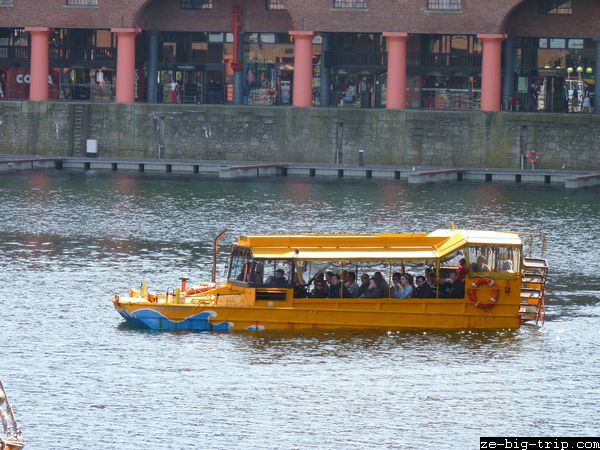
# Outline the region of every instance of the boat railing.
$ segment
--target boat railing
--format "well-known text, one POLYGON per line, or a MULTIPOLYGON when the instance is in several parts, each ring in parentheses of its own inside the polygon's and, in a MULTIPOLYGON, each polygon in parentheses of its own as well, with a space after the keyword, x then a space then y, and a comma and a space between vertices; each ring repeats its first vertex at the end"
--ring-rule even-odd
POLYGON ((518 235, 523 240, 524 248, 524 254, 523 256, 531 258, 534 257, 534 249, 538 244, 540 247, 539 258, 545 258, 546 245, 547 239, 545 232, 525 232, 505 231, 501 231, 501 232, 514 234, 518 235), (528 248, 525 251, 525 246, 528 248))

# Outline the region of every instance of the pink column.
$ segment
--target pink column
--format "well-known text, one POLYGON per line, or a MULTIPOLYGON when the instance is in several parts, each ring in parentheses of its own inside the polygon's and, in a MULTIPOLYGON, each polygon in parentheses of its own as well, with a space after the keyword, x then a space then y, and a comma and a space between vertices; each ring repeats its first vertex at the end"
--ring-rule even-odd
POLYGON ((382 34, 387 40, 388 63, 387 84, 387 101, 386 108, 390 110, 405 109, 406 103, 406 69, 407 65, 406 58, 407 51, 406 44, 408 37, 408 33, 398 32, 386 32, 382 34))
POLYGON ((116 103, 125 104, 129 104, 134 103, 135 99, 134 91, 135 85, 135 39, 139 30, 131 28, 115 28, 110 31, 117 34, 118 39, 117 56, 116 100, 116 103))
POLYGON ((42 27, 29 27, 24 29, 31 34, 31 47, 30 70, 30 101, 39 102, 47 102, 49 97, 48 90, 49 64, 49 57, 48 36, 50 29, 42 27))
POLYGON ((294 71, 293 94, 293 106, 298 107, 312 107, 312 89, 313 67, 312 48, 313 32, 303 31, 291 31, 290 33, 294 38, 295 42, 294 53, 294 71))
POLYGON ((488 112, 495 112, 500 110, 501 88, 501 65, 502 43, 506 36, 502 34, 478 34, 478 37, 483 43, 482 79, 481 84, 481 110, 488 112))

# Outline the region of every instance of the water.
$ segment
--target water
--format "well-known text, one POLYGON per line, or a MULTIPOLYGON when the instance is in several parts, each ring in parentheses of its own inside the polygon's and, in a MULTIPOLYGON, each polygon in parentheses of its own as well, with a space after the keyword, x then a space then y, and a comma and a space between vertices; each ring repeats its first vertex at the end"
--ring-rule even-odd
POLYGON ((104 173, 37 172, 0 175, 0 377, 4 380, 30 449, 149 448, 477 448, 480 435, 597 435, 599 431, 600 331, 599 273, 596 247, 600 241, 598 190, 572 192, 545 187, 479 185, 410 186, 394 182, 285 180, 233 181, 104 173), (457 332, 285 332, 262 334, 188 334, 144 332, 126 327, 110 303, 111 295, 147 279, 152 288, 174 286, 182 272, 206 280, 210 271, 211 238, 226 226, 232 235, 250 232, 424 232, 445 226, 450 219, 465 228, 529 230, 548 232, 549 283, 548 320, 544 327, 526 326, 517 331, 457 332))

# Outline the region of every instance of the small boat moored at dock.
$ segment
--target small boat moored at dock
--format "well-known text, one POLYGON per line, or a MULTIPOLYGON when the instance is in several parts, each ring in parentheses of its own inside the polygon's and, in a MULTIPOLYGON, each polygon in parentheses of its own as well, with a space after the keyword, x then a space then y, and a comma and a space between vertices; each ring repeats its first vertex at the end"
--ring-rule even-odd
POLYGON ((233 246, 226 281, 216 283, 216 238, 212 282, 191 287, 185 277, 177 288, 161 293, 149 292, 144 281, 140 290, 130 290, 128 295, 114 295, 114 307, 126 321, 152 330, 208 331, 351 328, 356 329, 513 329, 528 321, 543 322, 545 315, 545 288, 548 265, 544 257, 545 239, 542 235, 541 256, 533 258, 533 235, 529 235, 529 256, 524 256, 523 234, 507 232, 457 230, 453 227, 426 234, 312 235, 240 235, 233 246))

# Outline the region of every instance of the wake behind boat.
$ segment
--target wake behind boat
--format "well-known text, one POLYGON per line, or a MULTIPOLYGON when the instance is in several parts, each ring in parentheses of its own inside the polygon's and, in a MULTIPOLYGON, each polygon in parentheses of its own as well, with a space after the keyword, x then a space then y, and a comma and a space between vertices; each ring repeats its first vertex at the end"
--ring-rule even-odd
POLYGON ((244 235, 238 237, 232 248, 227 281, 215 283, 216 249, 213 261, 213 281, 190 287, 184 277, 177 288, 161 293, 149 292, 144 281, 140 290, 131 290, 127 296, 114 295, 113 305, 126 321, 154 330, 205 331, 350 328, 357 329, 513 329, 528 321, 543 322, 545 313, 545 288, 548 265, 544 257, 545 239, 542 235, 541 256, 533 257, 533 235, 529 236, 529 256, 524 256, 524 242, 518 233, 486 231, 456 230, 452 227, 427 234, 315 235, 244 235))

